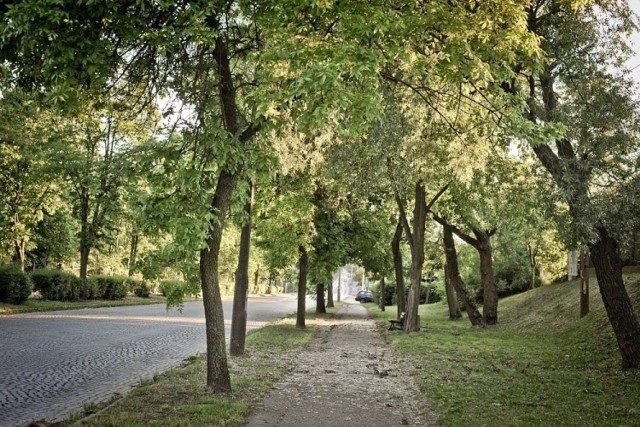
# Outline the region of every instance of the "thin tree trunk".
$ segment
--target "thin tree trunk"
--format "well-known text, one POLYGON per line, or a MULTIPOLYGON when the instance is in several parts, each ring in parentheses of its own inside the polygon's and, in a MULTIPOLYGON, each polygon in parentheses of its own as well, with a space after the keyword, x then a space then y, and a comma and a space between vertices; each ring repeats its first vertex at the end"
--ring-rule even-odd
POLYGON ((301 245, 298 249, 299 253, 299 272, 298 281, 297 306, 296 327, 300 329, 305 329, 306 294, 307 277, 308 257, 305 247, 301 245))
POLYGON ((24 272, 25 268, 25 262, 26 242, 25 238, 21 238, 20 240, 15 240, 14 243, 15 250, 17 261, 18 259, 20 269, 24 272))
POLYGON ((128 275, 130 278, 133 274, 136 262, 137 254, 138 247, 139 235, 136 229, 132 230, 131 238, 130 253, 128 268, 128 275))
POLYGON ((326 314, 325 297, 324 298, 325 287, 324 283, 318 283, 316 286, 316 314, 326 314))
POLYGON ((403 231, 402 222, 399 218, 391 244, 396 284, 397 319, 400 320, 401 313, 406 311, 405 291, 403 274, 402 255, 400 249, 400 245, 403 231))
POLYGON ((88 262, 91 248, 84 242, 81 241, 80 246, 80 278, 85 281, 87 277, 88 267, 88 262))
POLYGON ((385 311, 385 303, 386 293, 385 278, 386 277, 382 276, 380 281, 379 290, 379 307, 381 311, 385 311))
POLYGON ((535 287, 536 278, 537 260, 537 249, 532 246, 534 245, 528 244, 528 250, 531 273, 530 284, 530 289, 534 289, 535 287))
POLYGON ((340 267, 339 272, 338 278, 337 297, 337 302, 340 302, 341 300, 341 289, 342 279, 341 281, 342 275, 342 267, 340 267))
POLYGON ((581 279, 580 300, 580 317, 586 316, 589 312, 589 274, 587 269, 587 265, 588 255, 586 251, 584 246, 582 245, 580 255, 580 275, 581 279))
POLYGON ((443 224, 443 239, 446 261, 447 275, 451 284, 462 301, 470 321, 473 326, 484 326, 484 321, 482 316, 474 303, 469 296, 465 284, 460 276, 457 253, 453 236, 453 228, 447 224, 443 224))
POLYGON ((413 232, 412 234, 413 242, 411 246, 412 252, 411 284, 405 317, 404 330, 408 332, 419 331, 420 329, 418 310, 419 306, 422 269, 424 262, 424 241, 426 214, 425 190, 423 181, 417 181, 415 189, 415 202, 413 218, 413 232))
POLYGON ((449 274, 447 265, 445 262, 444 274, 445 272, 445 288, 447 299, 448 306, 449 310, 449 316, 450 320, 458 319, 462 317, 461 311, 459 305, 457 296, 454 288, 449 277, 449 274))
POLYGON ((249 266, 253 204, 255 187, 252 181, 248 193, 248 200, 244 207, 245 222, 242 227, 241 232, 238 264, 235 281, 230 343, 230 354, 233 356, 239 356, 244 353, 245 345, 247 314, 247 306, 249 282, 249 266))
POLYGON ((328 282, 327 287, 327 303, 326 308, 331 308, 335 307, 333 297, 333 281, 332 279, 328 282))
POLYGON ((227 361, 223 311, 219 283, 219 254, 225 217, 231 202, 231 198, 239 177, 223 170, 220 175, 211 206, 212 217, 209 226, 210 234, 206 241, 207 247, 200 251, 200 272, 206 324, 207 354, 207 388, 214 393, 231 393, 231 385, 227 361))
POLYGON ((483 287, 483 318, 486 325, 494 325, 498 323, 498 301, 497 290, 495 282, 493 270, 492 251, 490 240, 490 235, 485 232, 475 232, 479 245, 477 249, 480 259, 480 267, 481 279, 483 287))
POLYGON ((591 260, 595 268, 600 293, 612 327, 615 333, 622 359, 622 368, 627 369, 635 369, 640 368, 640 327, 622 278, 622 262, 616 240, 612 237, 604 227, 597 227, 599 240, 590 246, 591 260))

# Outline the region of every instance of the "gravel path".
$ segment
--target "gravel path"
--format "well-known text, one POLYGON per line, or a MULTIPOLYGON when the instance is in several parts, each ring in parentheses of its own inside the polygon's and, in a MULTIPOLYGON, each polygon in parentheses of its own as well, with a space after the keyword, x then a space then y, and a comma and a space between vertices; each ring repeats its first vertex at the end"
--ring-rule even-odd
POLYGON ((290 427, 364 426, 371 427, 385 427, 407 425, 436 425, 437 415, 428 410, 413 380, 405 373, 407 362, 403 363, 389 346, 384 342, 375 328, 375 323, 369 318, 365 308, 357 304, 343 304, 336 319, 328 320, 322 331, 307 350, 299 355, 291 371, 253 411, 247 423, 248 427, 267 426, 290 427))

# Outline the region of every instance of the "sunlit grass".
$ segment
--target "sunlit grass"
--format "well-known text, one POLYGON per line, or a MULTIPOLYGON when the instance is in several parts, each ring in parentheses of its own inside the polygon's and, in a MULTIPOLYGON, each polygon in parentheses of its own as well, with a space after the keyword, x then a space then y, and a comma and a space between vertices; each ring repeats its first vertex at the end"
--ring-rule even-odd
MULTIPOLYGON (((385 332, 388 341, 407 357, 407 369, 414 375, 432 408, 441 414, 442 425, 573 425, 579 426, 624 425, 640 425, 640 372, 621 372, 618 350, 595 284, 591 288, 591 313, 583 319, 579 319, 579 282, 575 281, 542 288, 500 300, 500 325, 484 329, 471 327, 466 317, 450 322, 446 305, 439 303, 419 308, 423 329, 420 333, 407 334, 401 331, 385 332)), ((381 324, 395 317, 395 307, 381 313, 374 305, 368 309, 381 324)), ((628 289, 636 302, 640 302, 638 276, 629 279, 628 289)))

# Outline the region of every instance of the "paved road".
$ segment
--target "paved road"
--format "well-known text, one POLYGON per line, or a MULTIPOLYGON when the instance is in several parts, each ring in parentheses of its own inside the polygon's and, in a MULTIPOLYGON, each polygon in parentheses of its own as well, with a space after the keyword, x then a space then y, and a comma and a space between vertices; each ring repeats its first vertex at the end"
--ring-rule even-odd
MULTIPOLYGON (((125 393, 141 381, 177 365, 188 356, 204 352, 206 347, 202 301, 186 303, 182 313, 174 311, 167 312, 164 305, 139 306, 36 313, 0 317, 0 426, 21 426, 35 420, 58 420, 82 409, 83 404, 107 400, 115 393, 125 393)), ((251 297, 248 304, 248 329, 258 328, 272 320, 295 312, 296 302, 294 295, 281 296, 251 297)), ((224 301, 225 319, 231 319, 232 301, 224 301)), ((226 336, 229 340, 230 320, 226 320, 226 336)))

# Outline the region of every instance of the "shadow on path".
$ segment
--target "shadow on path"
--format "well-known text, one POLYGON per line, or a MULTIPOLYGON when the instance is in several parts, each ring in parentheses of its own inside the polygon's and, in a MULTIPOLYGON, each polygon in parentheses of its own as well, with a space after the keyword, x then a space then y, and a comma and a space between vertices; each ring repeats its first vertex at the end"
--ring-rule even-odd
POLYGON ((369 426, 436 425, 437 416, 428 409, 412 379, 405 373, 408 368, 382 339, 365 308, 358 304, 344 304, 335 318, 330 320, 307 350, 299 355, 287 376, 256 406, 248 420, 247 426, 303 426, 307 427, 346 426, 369 426))

